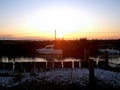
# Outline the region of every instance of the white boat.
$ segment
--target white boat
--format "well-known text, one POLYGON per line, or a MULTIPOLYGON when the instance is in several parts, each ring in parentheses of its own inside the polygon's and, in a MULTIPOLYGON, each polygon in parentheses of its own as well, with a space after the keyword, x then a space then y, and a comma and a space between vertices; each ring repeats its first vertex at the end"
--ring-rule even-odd
POLYGON ((54 49, 54 45, 48 45, 46 46, 44 47, 46 48, 37 49, 36 51, 41 54, 63 54, 63 50, 61 49, 54 49))
POLYGON ((105 49, 100 49, 98 50, 102 53, 105 53, 106 51, 110 54, 119 54, 120 52, 119 50, 111 49, 107 49, 109 48, 105 49))

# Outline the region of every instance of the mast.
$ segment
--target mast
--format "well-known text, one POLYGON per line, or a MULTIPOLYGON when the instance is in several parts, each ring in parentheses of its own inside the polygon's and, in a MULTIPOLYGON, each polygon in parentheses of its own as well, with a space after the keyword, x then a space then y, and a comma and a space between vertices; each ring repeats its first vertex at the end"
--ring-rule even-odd
POLYGON ((55 41, 56 39, 56 28, 55 30, 55 41))

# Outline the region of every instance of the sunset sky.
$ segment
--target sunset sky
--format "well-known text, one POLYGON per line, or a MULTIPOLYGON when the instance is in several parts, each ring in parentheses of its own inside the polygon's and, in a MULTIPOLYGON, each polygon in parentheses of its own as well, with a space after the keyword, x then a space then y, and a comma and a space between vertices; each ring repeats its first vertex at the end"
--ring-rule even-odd
POLYGON ((56 29, 57 35, 57 37, 67 39, 77 39, 81 38, 86 37, 89 39, 116 39, 120 38, 120 0, 0 0, 0 39, 23 39, 27 38, 36 39, 54 39, 54 32, 56 29))

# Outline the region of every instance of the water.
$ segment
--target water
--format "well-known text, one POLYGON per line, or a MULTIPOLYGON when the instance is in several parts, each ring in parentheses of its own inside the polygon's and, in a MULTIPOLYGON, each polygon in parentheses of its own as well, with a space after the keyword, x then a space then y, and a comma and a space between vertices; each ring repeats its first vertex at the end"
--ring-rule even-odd
POLYGON ((31 57, 18 57, 14 58, 4 57, 1 58, 0 63, 1 64, 0 67, 2 69, 18 69, 16 70, 23 69, 28 70, 29 68, 29 70, 33 69, 37 68, 35 69, 46 68, 73 68, 77 67, 77 68, 81 67, 81 65, 80 61, 81 61, 78 57, 77 59, 75 58, 70 58, 72 57, 64 58, 63 60, 62 55, 41 55, 33 58, 31 57))
MULTIPOLYGON (((13 58, 5 57, 1 57, 0 60, 0 69, 31 69, 38 68, 36 69, 45 68, 79 68, 85 65, 84 63, 83 65, 83 61, 85 61, 79 58, 71 57, 62 58, 64 57, 61 55, 38 55, 40 56, 32 57, 13 57, 15 58, 11 57, 13 58)), ((120 68, 120 57, 111 57, 113 58, 109 58, 109 66, 114 67, 120 68)), ((95 59, 96 65, 98 65, 101 60, 95 59)), ((104 62, 104 59, 103 60, 104 62)))
MULTIPOLYGON (((116 68, 120 68, 120 55, 114 55, 116 54, 112 55, 114 54, 110 54, 108 60, 108 65, 111 67, 116 68)), ((100 56, 96 58, 94 58, 94 59, 97 65, 100 63, 98 62, 104 62, 105 60, 106 59, 102 58, 100 56)))
POLYGON ((120 68, 120 57, 116 57, 118 58, 113 58, 109 59, 109 65, 112 67, 116 67, 120 68))
POLYGON ((55 56, 51 55, 42 55, 38 57, 18 57, 14 58, 4 57, 1 58, 0 62, 8 63, 13 62, 56 62, 65 61, 63 62, 68 61, 80 61, 80 60, 78 57, 77 59, 73 57, 62 58, 62 55, 53 55, 55 56))

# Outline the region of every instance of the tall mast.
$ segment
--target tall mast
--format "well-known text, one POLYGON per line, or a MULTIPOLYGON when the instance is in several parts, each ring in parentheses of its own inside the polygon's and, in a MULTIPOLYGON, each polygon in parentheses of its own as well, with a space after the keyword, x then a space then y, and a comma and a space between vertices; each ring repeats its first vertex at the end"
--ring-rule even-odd
POLYGON ((56 39, 56 28, 55 30, 55 41, 56 39))

